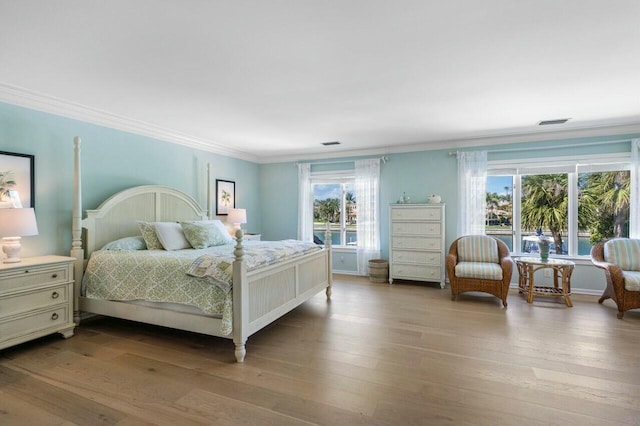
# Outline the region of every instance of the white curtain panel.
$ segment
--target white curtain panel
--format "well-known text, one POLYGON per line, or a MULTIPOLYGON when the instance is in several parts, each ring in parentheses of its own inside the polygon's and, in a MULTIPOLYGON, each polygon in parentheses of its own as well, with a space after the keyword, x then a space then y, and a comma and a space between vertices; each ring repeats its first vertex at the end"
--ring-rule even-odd
POLYGON ((631 168, 630 179, 631 177, 630 188, 631 192, 630 197, 630 238, 640 238, 640 139, 633 139, 631 142, 631 168))
POLYGON ((462 152, 457 152, 458 168, 459 198, 458 225, 458 232, 459 236, 468 235, 483 235, 485 230, 486 190, 487 166, 487 151, 462 152))
POLYGON ((307 241, 313 241, 313 195, 311 181, 311 165, 308 163, 298 164, 299 192, 298 217, 298 240, 307 241))
POLYGON ((368 275, 368 261, 380 257, 379 206, 380 170, 380 158, 376 159, 355 160, 355 194, 357 210, 357 268, 360 275, 368 275))

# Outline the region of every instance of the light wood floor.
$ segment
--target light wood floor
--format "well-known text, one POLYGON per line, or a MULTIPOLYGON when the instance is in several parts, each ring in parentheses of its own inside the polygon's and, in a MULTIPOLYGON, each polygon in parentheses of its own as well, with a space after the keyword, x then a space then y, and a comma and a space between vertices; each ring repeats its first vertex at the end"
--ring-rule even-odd
POLYGON ((83 425, 106 424, 131 425, 146 424, 292 425, 311 424, 346 425, 550 425, 640 425, 640 310, 629 311, 621 321, 611 300, 599 305, 596 297, 573 295, 574 308, 568 308, 558 299, 536 298, 530 306, 515 290, 510 294, 506 311, 496 297, 464 295, 452 303, 449 289, 441 290, 437 285, 408 283, 374 284, 364 278, 336 276, 332 301, 327 303, 323 293, 248 339, 246 364, 234 364, 232 343, 228 340, 105 318, 85 321, 71 340, 53 336, 0 351, 0 424, 76 424, 83 425))

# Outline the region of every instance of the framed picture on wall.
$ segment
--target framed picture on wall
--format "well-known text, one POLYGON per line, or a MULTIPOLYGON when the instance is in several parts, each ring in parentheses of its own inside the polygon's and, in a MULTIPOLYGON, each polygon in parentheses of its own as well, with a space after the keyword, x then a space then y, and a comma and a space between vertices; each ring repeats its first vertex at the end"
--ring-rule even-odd
POLYGON ((34 178, 34 155, 14 153, 0 151, 0 208, 25 208, 34 207, 35 201, 34 178))
POLYGON ((233 181, 222 180, 216 179, 216 215, 228 215, 229 210, 235 208, 235 182, 233 181))

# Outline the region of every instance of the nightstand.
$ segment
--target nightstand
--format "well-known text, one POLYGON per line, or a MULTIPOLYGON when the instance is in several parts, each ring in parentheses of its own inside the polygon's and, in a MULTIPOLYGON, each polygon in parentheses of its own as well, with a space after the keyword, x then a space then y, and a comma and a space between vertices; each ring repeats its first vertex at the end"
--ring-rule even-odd
POLYGON ((243 240, 248 241, 261 241, 261 234, 253 234, 247 233, 245 234, 244 235, 243 240))
POLYGON ((59 332, 66 338, 72 337, 74 328, 73 317, 73 266, 74 258, 62 256, 41 256, 39 257, 24 258, 18 263, 0 263, 0 349, 11 346, 46 335, 59 332))

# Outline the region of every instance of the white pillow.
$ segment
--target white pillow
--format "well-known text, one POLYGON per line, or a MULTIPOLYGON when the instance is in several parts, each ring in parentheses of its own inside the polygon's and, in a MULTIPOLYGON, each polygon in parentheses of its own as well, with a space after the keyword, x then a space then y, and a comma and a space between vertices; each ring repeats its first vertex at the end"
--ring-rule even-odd
POLYGON ((155 231, 158 238, 164 249, 169 251, 192 248, 185 236, 182 228, 180 224, 176 222, 154 222, 155 231))

